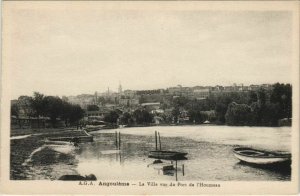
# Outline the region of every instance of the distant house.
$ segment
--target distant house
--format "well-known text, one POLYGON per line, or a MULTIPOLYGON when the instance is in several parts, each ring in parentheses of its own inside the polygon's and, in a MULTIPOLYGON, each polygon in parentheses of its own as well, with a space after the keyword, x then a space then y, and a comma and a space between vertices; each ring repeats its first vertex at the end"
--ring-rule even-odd
POLYGON ((103 107, 102 107, 97 111, 86 111, 85 113, 85 117, 88 118, 96 117, 101 119, 105 118, 103 117, 110 112, 110 109, 103 107))
POLYGON ((139 100, 138 99, 126 98, 121 98, 119 101, 119 105, 126 106, 135 106, 139 104, 139 100))
POLYGON ((194 95, 196 99, 205 99, 209 97, 210 93, 210 89, 209 88, 206 88, 202 89, 195 89, 193 92, 194 95))
POLYGON ((153 90, 142 90, 136 91, 136 94, 139 95, 144 95, 159 94, 163 94, 164 90, 162 89, 157 89, 153 90))
POLYGON ((145 108, 145 109, 149 111, 158 110, 159 109, 161 104, 158 102, 154 102, 150 103, 142 103, 141 106, 145 108))
POLYGON ((169 87, 167 90, 170 95, 177 96, 190 96, 192 93, 192 89, 189 87, 183 87, 180 85, 179 85, 175 87, 169 87))

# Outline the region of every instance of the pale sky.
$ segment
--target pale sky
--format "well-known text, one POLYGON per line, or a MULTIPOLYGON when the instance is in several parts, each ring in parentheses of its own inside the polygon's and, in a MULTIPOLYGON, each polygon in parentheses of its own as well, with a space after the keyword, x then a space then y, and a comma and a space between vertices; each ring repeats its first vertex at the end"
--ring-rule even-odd
POLYGON ((49 95, 73 95, 106 91, 108 86, 112 90, 116 91, 120 81, 124 89, 131 89, 135 90, 164 88, 180 84, 184 86, 209 85, 229 85, 235 83, 253 84, 272 83, 278 82, 291 83, 292 31, 292 13, 281 11, 200 11, 169 11, 161 10, 153 11, 125 10, 115 11, 91 9, 85 11, 66 8, 56 9, 20 9, 10 14, 5 20, 9 21, 6 29, 8 42, 14 48, 7 51, 8 57, 7 63, 12 69, 12 78, 11 82, 12 98, 16 98, 21 95, 32 95, 33 90, 49 95))

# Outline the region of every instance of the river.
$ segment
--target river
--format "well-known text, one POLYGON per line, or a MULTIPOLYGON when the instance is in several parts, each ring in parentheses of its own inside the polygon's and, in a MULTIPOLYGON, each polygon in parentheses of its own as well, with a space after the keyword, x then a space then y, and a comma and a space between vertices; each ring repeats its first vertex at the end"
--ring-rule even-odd
POLYGON ((218 126, 156 126, 154 127, 138 127, 96 131, 91 133, 94 137, 94 142, 90 143, 82 143, 72 154, 72 163, 66 162, 66 158, 57 159, 54 163, 41 165, 37 164, 32 166, 30 172, 33 179, 57 179, 64 174, 76 174, 85 175, 94 174, 98 180, 176 180, 182 181, 187 180, 198 181, 196 180, 214 181, 218 180, 225 181, 231 180, 236 181, 285 181, 291 179, 291 173, 290 168, 282 170, 275 169, 264 169, 242 164, 233 155, 232 151, 235 146, 244 146, 275 151, 291 151, 291 127, 278 127, 274 128, 264 127, 240 127, 218 126), (153 164, 154 159, 148 158, 148 152, 155 149, 155 139, 154 134, 157 130, 161 136, 161 144, 162 150, 173 150, 187 152, 187 160, 182 160, 177 162, 177 175, 175 170, 163 171, 161 167, 173 164, 176 168, 176 163, 163 160, 163 164, 153 164), (116 150, 115 133, 116 131, 121 133, 121 150, 116 150))

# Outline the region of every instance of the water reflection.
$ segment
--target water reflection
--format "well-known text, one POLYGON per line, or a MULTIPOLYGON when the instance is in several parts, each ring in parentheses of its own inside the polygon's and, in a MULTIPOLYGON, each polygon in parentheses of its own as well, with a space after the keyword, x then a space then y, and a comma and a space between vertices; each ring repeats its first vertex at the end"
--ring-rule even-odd
POLYGON ((177 164, 177 160, 171 160, 167 161, 165 160, 163 161, 159 159, 156 159, 151 163, 146 166, 149 167, 150 167, 157 171, 158 175, 174 176, 176 181, 178 180, 178 173, 182 174, 183 177, 184 175, 184 166, 183 162, 179 167, 179 164, 177 164))
MULTIPOLYGON (((115 131, 111 131, 94 133, 95 138, 93 143, 82 144, 82 145, 76 156, 78 163, 76 170, 82 175, 95 174, 98 180, 176 180, 176 175, 178 180, 248 180, 290 180, 290 169, 286 171, 282 171, 275 169, 256 168, 239 162, 232 154, 232 150, 237 141, 240 142, 245 140, 235 140, 232 145, 227 144, 233 136, 232 135, 226 136, 222 132, 214 133, 214 137, 212 141, 207 135, 202 135, 209 132, 202 131, 202 127, 198 127, 198 132, 191 131, 194 139, 190 139, 190 134, 185 127, 186 136, 182 136, 183 132, 173 131, 164 132, 165 127, 160 130, 163 139, 162 148, 174 151, 178 150, 186 152, 188 160, 183 160, 177 161, 177 170, 172 168, 176 168, 176 162, 169 160, 162 160, 162 163, 158 163, 154 164, 155 159, 148 158, 148 153, 155 148, 155 143, 153 135, 153 128, 148 128, 142 128, 144 131, 134 131, 138 128, 128 129, 122 129, 122 144, 120 150, 116 149, 115 131), (205 138, 205 141, 199 140, 199 138, 205 138)), ((278 136, 280 134, 277 130, 275 136, 271 134, 272 130, 268 130, 269 134, 269 141, 274 142, 268 144, 270 149, 285 149, 288 144, 288 139, 282 144, 282 137, 278 136), (273 144, 275 141, 278 145, 273 144)), ((251 139, 259 138, 266 135, 265 131, 256 132, 256 137, 251 139)), ((244 130, 238 129, 235 134, 237 135, 242 131, 241 135, 245 135, 244 130)), ((286 131, 283 131, 282 136, 290 135, 286 131)), ((218 130, 223 128, 218 126, 218 130)), ((232 130, 236 129, 233 126, 232 130)), ((209 131, 214 132, 214 130, 209 131)))
POLYGON ((290 162, 286 162, 281 164, 261 165, 247 163, 242 161, 241 161, 237 163, 236 164, 236 168, 239 168, 245 171, 248 170, 245 168, 254 168, 252 169, 258 171, 260 170, 266 172, 270 175, 275 176, 277 176, 282 179, 285 179, 279 176, 286 176, 287 178, 290 177, 291 173, 291 167, 290 162))

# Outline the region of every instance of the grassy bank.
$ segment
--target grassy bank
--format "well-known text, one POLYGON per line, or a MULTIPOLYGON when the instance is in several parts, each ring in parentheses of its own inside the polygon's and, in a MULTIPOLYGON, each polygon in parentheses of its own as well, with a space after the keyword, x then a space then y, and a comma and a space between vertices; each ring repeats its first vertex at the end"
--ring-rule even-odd
MULTIPOLYGON (((14 130, 11 130, 11 136, 30 135, 32 136, 20 139, 11 139, 10 148, 11 146, 10 165, 11 166, 10 173, 10 179, 26 179, 27 176, 26 173, 30 167, 26 165, 22 165, 34 150, 44 145, 45 139, 52 137, 72 137, 87 136, 82 130, 70 129, 18 129, 14 130)), ((44 160, 48 159, 52 152, 48 152, 43 154, 44 160)))
POLYGON ((11 134, 9 135, 14 136, 28 135, 33 134, 61 134, 65 132, 72 131, 73 131, 77 128, 75 127, 70 127, 68 128, 43 128, 37 129, 39 128, 29 129, 31 128, 23 129, 11 129, 11 134))

